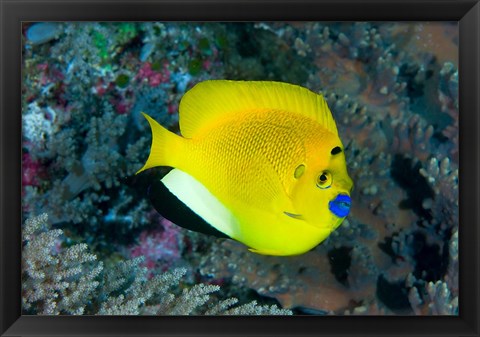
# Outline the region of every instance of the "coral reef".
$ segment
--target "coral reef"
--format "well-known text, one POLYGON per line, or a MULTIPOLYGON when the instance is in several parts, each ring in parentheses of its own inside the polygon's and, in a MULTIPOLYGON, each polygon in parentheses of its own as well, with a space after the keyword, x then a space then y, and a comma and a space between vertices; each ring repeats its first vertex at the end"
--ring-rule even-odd
POLYGON ((97 256, 88 252, 88 246, 82 242, 64 248, 62 242, 68 242, 68 238, 60 239, 64 231, 50 228, 47 213, 27 219, 23 231, 23 239, 24 249, 22 259, 23 282, 22 287, 23 310, 27 313, 33 312, 38 314, 49 315, 69 314, 73 315, 88 314, 111 315, 179 315, 206 314, 241 315, 290 315, 290 310, 281 309, 274 305, 258 305, 255 301, 235 307, 238 300, 232 297, 221 301, 212 298, 212 294, 221 288, 217 285, 199 283, 190 288, 184 288, 179 295, 169 289, 178 284, 188 270, 181 268, 148 277, 146 268, 140 266, 143 256, 130 260, 117 262, 105 269, 103 262, 97 262, 97 256))
POLYGON ((53 23, 24 23, 22 102, 23 139, 22 174, 23 213, 25 218, 23 260, 23 311, 29 314, 282 314, 347 315, 458 315, 458 230, 459 224, 458 179, 458 24, 446 22, 379 23, 356 22, 180 23, 169 22, 53 23), (328 239, 305 255, 279 258, 250 253, 242 244, 181 229, 156 213, 147 199, 149 184, 167 171, 159 167, 134 175, 147 158, 151 135, 141 112, 146 112, 170 130, 178 133, 178 105, 183 94, 197 82, 216 78, 283 81, 300 84, 324 95, 334 116, 344 146, 349 173, 354 182, 352 213, 328 239))
POLYGON ((60 229, 45 231, 41 228, 46 225, 47 217, 45 213, 36 218, 28 219, 23 230, 23 240, 25 244, 22 256, 22 268, 24 276, 22 283, 23 291, 22 295, 24 311, 34 307, 39 314, 57 314, 61 313, 76 314, 83 314, 86 307, 99 283, 96 279, 103 269, 102 263, 93 264, 97 256, 87 252, 87 244, 76 244, 62 249, 59 237, 64 233, 60 229))

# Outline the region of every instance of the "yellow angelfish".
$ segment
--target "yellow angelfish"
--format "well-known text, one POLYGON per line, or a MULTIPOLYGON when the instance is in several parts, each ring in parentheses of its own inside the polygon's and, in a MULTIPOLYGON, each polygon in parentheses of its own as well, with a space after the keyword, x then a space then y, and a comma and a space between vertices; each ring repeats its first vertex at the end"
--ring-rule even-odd
MULTIPOLYGON (((305 253, 323 241, 331 232, 337 228, 349 212, 351 204, 350 194, 353 184, 347 172, 344 151, 332 114, 322 96, 302 87, 281 82, 211 80, 197 84, 183 96, 179 108, 179 124, 182 137, 172 133, 144 114, 151 127, 153 138, 149 158, 141 171, 157 166, 169 166, 174 168, 160 181, 179 203, 211 227, 213 231, 241 242, 257 253, 269 255, 293 255, 305 253)), ((170 211, 181 206, 163 207, 170 211)))

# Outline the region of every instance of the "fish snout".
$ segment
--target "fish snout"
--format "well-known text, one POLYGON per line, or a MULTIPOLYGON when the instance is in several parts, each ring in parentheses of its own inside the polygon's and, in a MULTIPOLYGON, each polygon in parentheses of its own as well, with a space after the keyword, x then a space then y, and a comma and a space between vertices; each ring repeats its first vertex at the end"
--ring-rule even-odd
POLYGON ((351 206, 351 197, 345 194, 338 194, 335 199, 331 200, 329 203, 329 209, 332 213, 338 217, 342 218, 347 216, 349 214, 351 206))

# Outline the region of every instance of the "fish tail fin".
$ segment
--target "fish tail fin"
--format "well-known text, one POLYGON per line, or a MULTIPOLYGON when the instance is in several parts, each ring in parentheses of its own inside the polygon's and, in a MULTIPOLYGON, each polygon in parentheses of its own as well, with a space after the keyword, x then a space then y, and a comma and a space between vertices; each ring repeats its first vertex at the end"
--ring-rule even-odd
POLYGON ((162 126, 147 114, 142 112, 143 115, 147 120, 151 128, 152 136, 152 142, 149 156, 145 164, 136 174, 153 167, 160 166, 174 166, 176 154, 180 152, 176 149, 181 142, 181 137, 171 132, 162 126), (175 150, 171 149, 175 147, 175 150))

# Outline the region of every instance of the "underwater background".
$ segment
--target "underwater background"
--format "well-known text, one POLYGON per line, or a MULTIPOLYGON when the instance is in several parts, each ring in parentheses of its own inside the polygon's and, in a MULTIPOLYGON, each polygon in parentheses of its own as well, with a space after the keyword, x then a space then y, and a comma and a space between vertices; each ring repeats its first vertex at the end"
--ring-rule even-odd
POLYGON ((458 315, 458 26, 456 22, 350 23, 323 22, 257 23, 129 23, 27 23, 23 24, 22 101, 23 150, 22 159, 22 207, 23 211, 22 296, 24 314, 171 314, 436 315, 458 315), (148 156, 152 134, 140 112, 146 112, 170 130, 178 133, 178 103, 185 92, 197 83, 208 79, 273 80, 298 84, 324 95, 335 119, 345 150, 348 171, 354 182, 351 212, 342 225, 317 247, 306 254, 290 257, 263 256, 249 252, 244 245, 231 240, 216 238, 180 228, 158 215, 147 198, 148 185, 167 171, 158 167, 136 175, 148 156))

